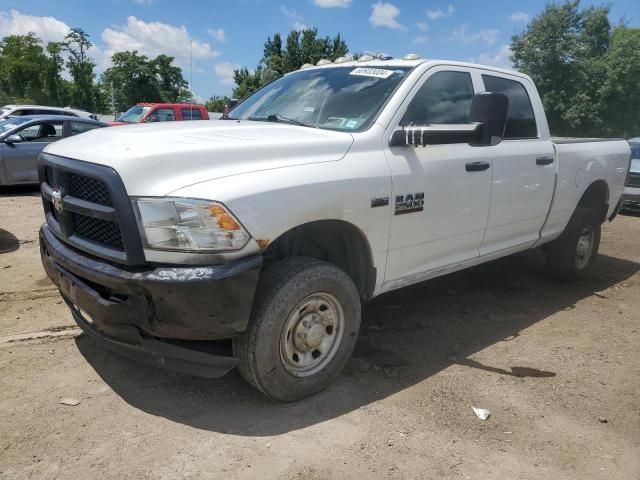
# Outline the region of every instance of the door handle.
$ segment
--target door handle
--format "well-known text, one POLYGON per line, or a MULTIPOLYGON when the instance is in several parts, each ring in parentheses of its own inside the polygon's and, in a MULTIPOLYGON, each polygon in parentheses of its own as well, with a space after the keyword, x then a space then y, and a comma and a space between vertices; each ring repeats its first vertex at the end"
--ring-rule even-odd
POLYGON ((483 171, 488 169, 490 168, 490 164, 491 163, 487 162, 475 161, 477 162, 469 162, 465 164, 465 167, 466 171, 471 172, 483 171))
POLYGON ((536 157, 536 164, 540 166, 548 165, 552 163, 553 163, 554 159, 553 157, 546 156, 536 157))

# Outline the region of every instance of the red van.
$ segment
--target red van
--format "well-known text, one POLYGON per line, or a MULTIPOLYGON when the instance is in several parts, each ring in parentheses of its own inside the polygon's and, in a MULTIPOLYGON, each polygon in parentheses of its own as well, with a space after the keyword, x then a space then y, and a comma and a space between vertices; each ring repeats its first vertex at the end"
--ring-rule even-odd
POLYGON ((113 122, 108 122, 112 125, 124 125, 136 123, 146 123, 170 121, 203 120, 209 120, 207 109, 203 105, 185 104, 153 103, 138 103, 120 116, 113 122))

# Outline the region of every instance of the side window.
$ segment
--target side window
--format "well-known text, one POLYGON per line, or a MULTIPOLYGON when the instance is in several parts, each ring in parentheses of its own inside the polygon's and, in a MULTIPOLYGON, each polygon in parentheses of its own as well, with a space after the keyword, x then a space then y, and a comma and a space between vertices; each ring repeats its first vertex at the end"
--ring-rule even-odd
POLYGON ((482 75, 484 84, 487 91, 492 92, 504 93, 508 97, 509 101, 505 139, 537 138, 538 132, 532 105, 525 87, 519 82, 499 77, 487 75, 482 75))
POLYGON ((434 74, 426 80, 412 100, 401 122, 402 125, 455 124, 463 124, 469 122, 471 104, 474 94, 473 84, 470 73, 465 72, 443 71, 434 74))
POLYGON ((62 121, 58 121, 54 122, 46 122, 32 125, 21 130, 17 133, 24 138, 25 141, 30 142, 52 142, 58 140, 62 137, 62 121))
POLYGON ((175 121, 176 119, 174 110, 170 108, 158 108, 149 114, 147 118, 147 122, 154 122, 175 121))
POLYGON ((70 135, 72 136, 80 134, 101 127, 100 125, 92 124, 91 123, 75 122, 70 122, 71 126, 71 131, 70 135))
POLYGON ((34 115, 36 111, 32 110, 23 109, 19 109, 14 111, 7 117, 11 118, 19 116, 34 115))
POLYGON ((181 111, 183 119, 184 120, 202 120, 202 115, 200 109, 195 108, 191 109, 192 108, 182 108, 181 111))

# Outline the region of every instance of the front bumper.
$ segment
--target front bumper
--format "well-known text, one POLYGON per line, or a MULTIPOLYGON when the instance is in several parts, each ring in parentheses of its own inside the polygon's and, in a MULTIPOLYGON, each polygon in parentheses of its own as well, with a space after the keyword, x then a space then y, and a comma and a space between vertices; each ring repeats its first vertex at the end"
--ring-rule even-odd
POLYGON ((41 259, 47 274, 56 285, 69 306, 78 325, 91 337, 124 355, 159 366, 200 376, 215 377, 223 375, 237 363, 232 357, 207 353, 176 345, 175 340, 211 340, 228 339, 245 330, 249 321, 255 290, 263 258, 258 255, 221 265, 200 267, 158 267, 146 269, 128 269, 79 253, 58 240, 45 224, 40 231, 41 259))
POLYGON ((626 187, 622 199, 622 203, 621 210, 628 212, 640 213, 640 188, 626 187))

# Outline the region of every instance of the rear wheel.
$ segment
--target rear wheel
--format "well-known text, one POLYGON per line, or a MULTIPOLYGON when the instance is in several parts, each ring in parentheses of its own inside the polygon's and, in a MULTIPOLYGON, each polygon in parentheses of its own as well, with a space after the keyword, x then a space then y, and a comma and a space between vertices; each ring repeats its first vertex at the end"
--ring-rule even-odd
POLYGON ((598 253, 601 235, 601 226, 598 213, 594 208, 578 207, 572 216, 564 232, 560 237, 549 244, 546 248, 548 266, 553 275, 562 280, 569 281, 581 280, 587 276, 593 264, 598 253))
POLYGON ((360 324, 360 299, 356 288, 349 276, 339 268, 329 263, 307 258, 294 258, 282 262, 269 269, 260 280, 251 321, 248 330, 234 340, 234 353, 239 362, 238 368, 245 379, 269 397, 284 401, 291 401, 303 398, 324 389, 337 377, 346 364, 354 348, 360 324))

